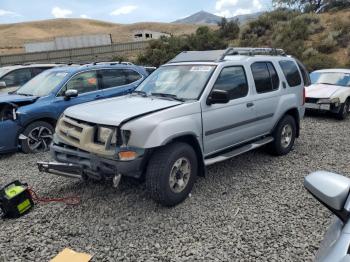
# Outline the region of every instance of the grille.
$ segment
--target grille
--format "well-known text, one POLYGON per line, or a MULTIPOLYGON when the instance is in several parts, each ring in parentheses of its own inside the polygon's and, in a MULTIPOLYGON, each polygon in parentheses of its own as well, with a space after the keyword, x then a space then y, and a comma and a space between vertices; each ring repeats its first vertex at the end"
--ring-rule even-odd
MULTIPOLYGON (((58 122, 56 128, 56 132, 59 137, 67 144, 86 151, 97 154, 102 155, 110 156, 114 154, 114 150, 111 146, 112 143, 116 143, 112 139, 108 139, 100 141, 97 141, 96 137, 97 137, 99 127, 95 124, 91 124, 73 119, 66 116, 63 116, 58 122)), ((115 133, 111 128, 111 136, 115 133)))

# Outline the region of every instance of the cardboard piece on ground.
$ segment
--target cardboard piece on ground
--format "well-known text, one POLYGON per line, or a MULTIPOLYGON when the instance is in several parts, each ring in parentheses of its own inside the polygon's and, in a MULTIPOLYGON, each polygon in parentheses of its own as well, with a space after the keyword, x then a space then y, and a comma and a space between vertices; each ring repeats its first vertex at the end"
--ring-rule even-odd
POLYGON ((91 260, 92 256, 88 254, 83 253, 79 253, 67 248, 64 249, 64 250, 59 253, 56 257, 49 261, 52 262, 87 262, 91 260))

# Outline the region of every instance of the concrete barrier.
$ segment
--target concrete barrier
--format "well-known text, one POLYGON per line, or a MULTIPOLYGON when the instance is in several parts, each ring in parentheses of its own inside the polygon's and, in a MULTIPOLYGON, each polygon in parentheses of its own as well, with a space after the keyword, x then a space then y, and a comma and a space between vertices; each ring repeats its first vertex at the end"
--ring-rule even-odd
POLYGON ((34 63, 85 63, 104 60, 111 60, 112 57, 118 55, 128 55, 133 54, 139 51, 143 51, 148 46, 149 42, 147 41, 143 41, 141 42, 115 43, 111 45, 90 47, 71 49, 52 51, 39 52, 31 53, 23 53, 19 54, 7 55, 0 56, 0 66, 9 65, 19 64, 34 63))

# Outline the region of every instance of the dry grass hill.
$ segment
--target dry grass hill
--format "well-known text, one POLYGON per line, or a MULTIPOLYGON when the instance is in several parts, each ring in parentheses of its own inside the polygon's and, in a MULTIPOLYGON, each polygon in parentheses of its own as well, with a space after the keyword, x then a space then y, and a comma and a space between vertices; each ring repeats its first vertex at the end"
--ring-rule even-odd
POLYGON ((112 34, 113 42, 125 42, 132 41, 132 32, 135 30, 140 30, 145 29, 170 33, 176 35, 191 33, 195 31, 199 25, 163 23, 154 23, 150 22, 130 24, 119 24, 87 19, 51 19, 53 20, 38 21, 21 23, 7 24, 0 25, 0 54, 18 53, 23 51, 23 44, 27 42, 32 42, 52 40, 54 37, 61 36, 68 36, 90 34, 112 34))

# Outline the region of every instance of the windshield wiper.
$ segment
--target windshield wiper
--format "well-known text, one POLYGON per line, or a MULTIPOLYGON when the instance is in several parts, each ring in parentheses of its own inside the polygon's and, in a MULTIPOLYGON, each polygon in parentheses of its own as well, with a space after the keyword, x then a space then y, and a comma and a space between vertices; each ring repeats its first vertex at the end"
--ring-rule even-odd
POLYGON ((133 93, 141 95, 144 97, 147 97, 148 96, 146 92, 144 91, 136 90, 131 93, 133 93))
POLYGON ((34 96, 30 94, 21 93, 16 92, 17 95, 28 96, 34 96))
POLYGON ((338 84, 326 83, 318 83, 318 84, 331 85, 336 85, 338 84))
POLYGON ((152 93, 152 96, 162 97, 167 98, 171 98, 171 99, 183 102, 185 102, 185 99, 177 97, 177 96, 173 94, 161 93, 152 93))

